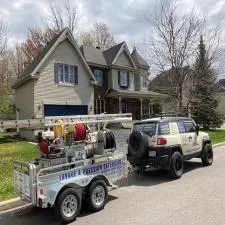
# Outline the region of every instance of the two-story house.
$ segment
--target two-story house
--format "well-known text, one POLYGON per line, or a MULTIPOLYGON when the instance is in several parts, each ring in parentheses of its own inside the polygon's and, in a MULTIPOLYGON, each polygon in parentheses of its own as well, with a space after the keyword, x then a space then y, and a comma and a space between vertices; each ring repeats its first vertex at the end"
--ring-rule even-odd
POLYGON ((161 106, 161 111, 163 111, 163 103, 167 96, 156 92, 148 91, 149 75, 149 66, 145 60, 140 56, 135 47, 131 54, 125 42, 122 42, 104 51, 98 48, 94 48, 85 46, 80 47, 83 54, 95 77, 97 84, 94 89, 94 112, 97 113, 132 113, 133 119, 139 119, 148 117, 149 115, 153 113, 153 103, 158 102, 161 106))
POLYGON ((19 119, 43 118, 45 116, 50 116, 73 115, 90 114, 94 114, 94 85, 96 82, 94 76, 82 54, 71 33, 67 27, 48 43, 43 50, 26 69, 14 85, 17 117, 19 119))
POLYGON ((83 46, 79 48, 70 31, 67 27, 48 43, 44 49, 24 71, 14 85, 17 115, 17 119, 43 118, 45 116, 51 116, 72 115, 108 113, 132 113, 134 119, 141 119, 154 112, 151 105, 156 102, 162 103, 167 96, 156 92, 148 91, 148 74, 149 66, 135 48, 131 54, 125 42, 120 43, 104 51, 98 48, 95 48, 83 46))

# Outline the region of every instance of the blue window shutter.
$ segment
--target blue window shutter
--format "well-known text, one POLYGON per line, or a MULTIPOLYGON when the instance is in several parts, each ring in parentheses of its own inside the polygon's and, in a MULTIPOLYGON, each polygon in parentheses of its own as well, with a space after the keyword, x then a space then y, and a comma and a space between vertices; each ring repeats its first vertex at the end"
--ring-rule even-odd
POLYGON ((59 83, 59 79, 58 70, 58 63, 55 63, 54 66, 54 73, 55 83, 59 83))
POLYGON ((119 70, 118 72, 118 85, 120 86, 121 85, 120 72, 119 70))
POLYGON ((129 72, 127 72, 127 87, 129 87, 130 80, 129 77, 129 72))
POLYGON ((78 67, 76 66, 74 66, 74 72, 75 80, 75 84, 78 84, 78 67))

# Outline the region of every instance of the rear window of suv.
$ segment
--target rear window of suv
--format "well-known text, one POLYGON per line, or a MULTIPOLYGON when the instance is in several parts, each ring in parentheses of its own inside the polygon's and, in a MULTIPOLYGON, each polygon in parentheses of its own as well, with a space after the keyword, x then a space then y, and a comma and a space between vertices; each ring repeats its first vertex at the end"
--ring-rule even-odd
POLYGON ((166 135, 170 134, 170 130, 169 123, 167 122, 160 122, 158 128, 158 135, 166 135))
POLYGON ((145 134, 149 136, 154 136, 156 133, 157 122, 150 122, 146 123, 134 124, 133 130, 139 131, 144 133, 145 134))

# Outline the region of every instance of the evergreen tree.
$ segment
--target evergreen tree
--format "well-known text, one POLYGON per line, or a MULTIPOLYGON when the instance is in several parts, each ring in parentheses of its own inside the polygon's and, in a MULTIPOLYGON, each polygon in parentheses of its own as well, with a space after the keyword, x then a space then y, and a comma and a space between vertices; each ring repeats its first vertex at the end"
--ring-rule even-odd
POLYGON ((220 126, 222 123, 222 117, 218 114, 216 110, 218 105, 218 101, 216 98, 216 75, 215 71, 211 68, 211 62, 207 55, 205 46, 203 40, 202 35, 200 38, 199 50, 194 67, 193 80, 193 88, 191 106, 191 114, 197 123, 201 125, 205 128, 216 127, 220 126))

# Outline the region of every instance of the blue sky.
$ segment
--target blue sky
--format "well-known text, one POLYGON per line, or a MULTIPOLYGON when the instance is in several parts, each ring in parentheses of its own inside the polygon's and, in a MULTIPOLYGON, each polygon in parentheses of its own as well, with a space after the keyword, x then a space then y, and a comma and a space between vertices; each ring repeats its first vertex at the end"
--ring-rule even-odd
MULTIPOLYGON (((80 0, 73 0, 76 1, 79 7, 80 19, 80 30, 88 30, 94 22, 103 22, 107 24, 114 36, 117 42, 123 41, 125 40, 130 48, 135 45, 144 56, 145 54, 145 50, 144 39, 149 29, 149 25, 145 18, 150 18, 154 13, 154 7, 157 0, 80 0)), ((19 41, 23 41, 26 37, 27 26, 37 27, 41 25, 43 21, 48 15, 48 0, 40 0, 36 1, 30 0, 0 0, 0 18, 3 18, 8 25, 10 32, 10 41, 11 45, 19 41)), ((177 0, 183 10, 187 10, 194 6, 198 9, 200 13, 206 15, 210 24, 215 24, 225 16, 225 0, 177 0)), ((64 0, 56 0, 59 2, 64 0)), ((223 76, 222 72, 219 76, 223 76)))

